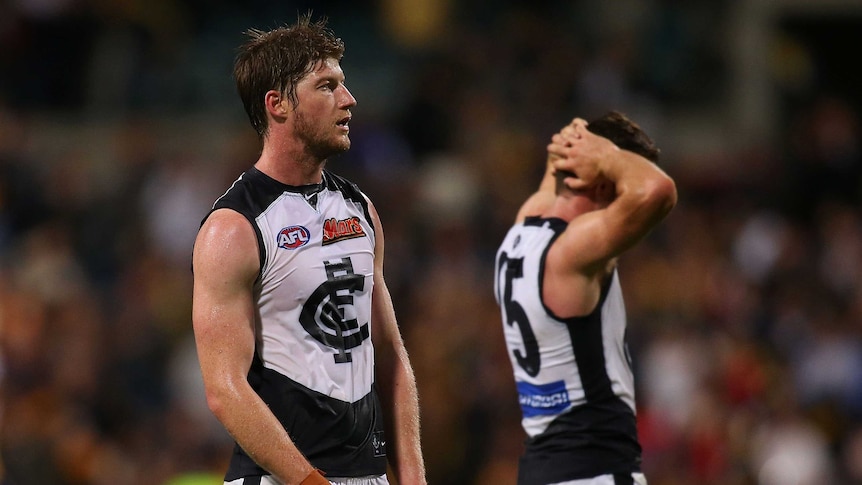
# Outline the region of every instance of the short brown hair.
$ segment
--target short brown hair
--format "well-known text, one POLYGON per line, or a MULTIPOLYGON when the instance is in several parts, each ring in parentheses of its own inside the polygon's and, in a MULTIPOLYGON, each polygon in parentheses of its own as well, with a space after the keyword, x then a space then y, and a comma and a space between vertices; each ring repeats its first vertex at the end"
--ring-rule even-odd
POLYGON ((245 32, 248 39, 239 49, 235 60, 233 73, 238 92, 253 128, 262 140, 268 130, 268 123, 263 100, 267 91, 275 89, 287 96, 295 106, 297 102, 295 90, 297 83, 319 63, 328 58, 333 58, 340 61, 344 52, 344 43, 327 27, 325 18, 312 22, 310 13, 300 16, 295 25, 287 25, 268 31, 250 29, 245 32))
POLYGON ((654 142, 639 126, 625 115, 617 111, 610 111, 604 115, 589 122, 587 128, 590 132, 608 139, 620 148, 640 155, 655 163, 659 160, 660 151, 656 146, 654 142))

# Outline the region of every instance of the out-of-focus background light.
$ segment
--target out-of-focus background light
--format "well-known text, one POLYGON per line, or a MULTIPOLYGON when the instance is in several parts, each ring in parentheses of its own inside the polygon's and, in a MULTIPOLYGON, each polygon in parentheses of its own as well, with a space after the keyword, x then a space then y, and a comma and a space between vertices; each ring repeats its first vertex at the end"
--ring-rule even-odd
POLYGON ((849 485, 862 483, 862 283, 862 68, 856 52, 862 43, 862 4, 857 0, 645 0, 532 2, 511 0, 313 1, 259 0, 8 0, 0 4, 0 445, 2 485, 220 484, 232 442, 206 408, 190 327, 191 247, 201 217, 230 181, 257 159, 258 147, 231 80, 232 58, 246 28, 273 28, 308 10, 325 17, 348 47, 342 64, 358 104, 351 127, 352 149, 328 166, 357 182, 375 200, 387 235, 386 275, 418 380, 429 483, 455 485, 513 485, 524 435, 492 290, 493 255, 519 204, 540 180, 548 138, 574 116, 591 118, 611 109, 623 110, 651 133, 663 151, 663 166, 677 181, 681 201, 666 222, 620 262, 629 310, 631 347, 637 380, 644 468, 652 485, 849 485))

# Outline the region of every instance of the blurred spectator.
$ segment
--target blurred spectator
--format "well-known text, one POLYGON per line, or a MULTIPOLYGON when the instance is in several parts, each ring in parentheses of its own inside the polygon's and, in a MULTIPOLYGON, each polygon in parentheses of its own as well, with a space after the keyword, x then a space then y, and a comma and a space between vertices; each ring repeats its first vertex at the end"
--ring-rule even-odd
POLYGON ((272 27, 311 7, 322 16, 334 4, 349 14, 331 21, 350 25, 346 63, 358 59, 372 68, 350 70, 358 102, 352 127, 353 149, 335 162, 375 199, 387 234, 387 278, 418 379, 429 481, 457 485, 513 485, 523 438, 491 286, 493 253, 514 215, 515 206, 536 184, 553 127, 589 112, 616 107, 665 130, 668 170, 678 182, 681 200, 664 225, 619 263, 627 293, 634 371, 640 375, 638 417, 650 485, 847 485, 862 483, 862 153, 859 108, 835 91, 819 90, 815 61, 794 93, 795 103, 762 146, 740 146, 731 122, 719 149, 684 139, 687 118, 670 119, 673 110, 722 116, 728 92, 727 2, 627 1, 623 10, 600 2, 426 1, 420 32, 388 29, 406 12, 392 2, 180 0, 139 1, 12 0, 0 6, 0 484, 62 485, 219 483, 232 443, 205 408, 190 326, 190 259, 193 231, 220 188, 256 158, 256 137, 246 126, 229 80, 233 46, 247 27, 272 27))

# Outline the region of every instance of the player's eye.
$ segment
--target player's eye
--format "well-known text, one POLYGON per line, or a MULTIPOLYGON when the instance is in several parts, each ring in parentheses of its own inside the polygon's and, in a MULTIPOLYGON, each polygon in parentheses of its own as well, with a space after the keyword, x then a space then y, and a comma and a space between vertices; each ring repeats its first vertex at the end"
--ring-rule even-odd
POLYGON ((329 81, 320 85, 319 88, 320 89, 328 91, 333 91, 337 88, 338 83, 334 81, 329 81))

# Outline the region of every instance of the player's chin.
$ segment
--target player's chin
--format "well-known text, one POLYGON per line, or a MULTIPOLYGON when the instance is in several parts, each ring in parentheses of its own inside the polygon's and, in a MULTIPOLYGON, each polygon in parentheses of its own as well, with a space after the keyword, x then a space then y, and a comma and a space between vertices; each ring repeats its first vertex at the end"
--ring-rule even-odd
POLYGON ((343 153, 347 151, 351 148, 351 140, 345 135, 333 141, 330 147, 330 150, 334 156, 334 154, 339 154, 343 153))
POLYGON ((343 135, 340 139, 337 144, 337 148, 341 150, 343 152, 349 150, 351 146, 351 142, 350 138, 346 135, 343 135))

